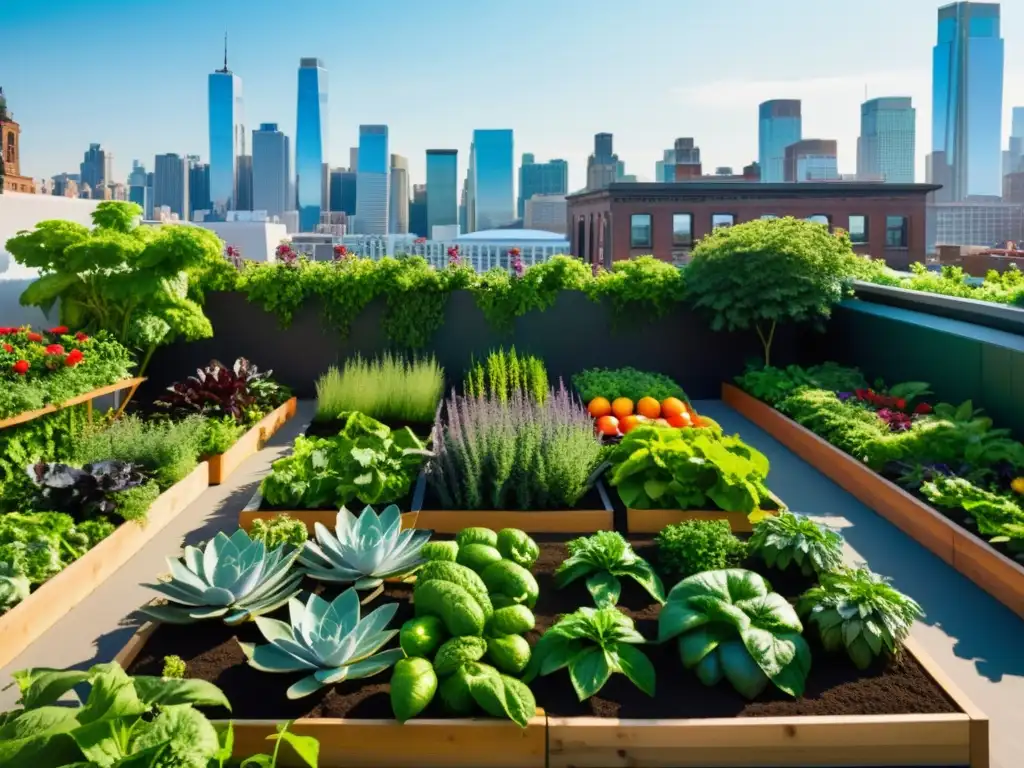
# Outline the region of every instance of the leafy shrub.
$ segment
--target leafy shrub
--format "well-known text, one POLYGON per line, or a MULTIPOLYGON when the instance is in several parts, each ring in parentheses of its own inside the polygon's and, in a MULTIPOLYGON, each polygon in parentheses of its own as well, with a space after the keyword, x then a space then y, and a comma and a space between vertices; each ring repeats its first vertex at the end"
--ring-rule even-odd
POLYGON ((273 550, 285 543, 298 547, 302 547, 310 537, 305 524, 299 520, 283 514, 274 516, 268 520, 260 519, 253 520, 250 536, 253 541, 262 541, 268 550, 273 550))
POLYGON ((73 448, 73 441, 85 426, 86 405, 78 405, 14 426, 0 430, 0 509, 5 511, 22 509, 34 488, 25 471, 26 467, 40 461, 68 460, 73 448))
POLYGON ((624 505, 636 509, 703 509, 711 506, 728 511, 752 514, 771 498, 765 483, 769 469, 768 458, 736 437, 715 437, 704 430, 689 428, 680 429, 640 426, 630 431, 607 457, 612 466, 611 485, 617 488, 624 505))
POLYGON ((858 274, 858 278, 878 284, 889 285, 911 290, 1017 306, 1024 306, 1024 275, 1016 265, 1011 265, 1003 274, 990 270, 980 285, 966 282, 967 275, 961 267, 943 266, 939 272, 930 271, 924 264, 916 263, 911 265, 911 277, 895 276, 889 271, 880 269, 858 274))
POLYGON ((560 564, 555 572, 555 582, 557 587, 561 588, 576 580, 585 576, 588 590, 599 608, 616 605, 621 591, 620 577, 630 577, 646 590, 658 603, 664 603, 665 595, 662 582, 647 561, 637 555, 630 544, 617 532, 600 531, 591 536, 572 539, 567 545, 569 557, 560 564))
POLYGON ((771 363, 771 348, 778 323, 813 323, 818 325, 830 316, 832 307, 844 298, 846 286, 853 277, 852 248, 848 235, 841 231, 832 232, 818 224, 787 217, 781 219, 749 221, 732 227, 717 229, 699 242, 685 271, 687 296, 698 309, 709 313, 713 330, 755 330, 762 344, 765 366, 771 363))
POLYGON ((465 394, 470 397, 487 397, 507 402, 512 393, 516 391, 541 403, 545 401, 548 394, 548 377, 543 361, 533 355, 519 355, 513 347, 507 351, 500 349, 490 353, 485 361, 474 361, 466 378, 464 388, 465 394))
POLYGON ((863 459, 868 445, 885 437, 889 432, 889 428, 874 412, 859 406, 854 402, 842 402, 832 391, 817 389, 802 389, 795 392, 777 403, 776 407, 795 421, 850 455, 863 459))
POLYGON ((193 415, 181 421, 157 420, 145 421, 135 415, 127 415, 105 426, 95 426, 85 430, 76 442, 73 453, 75 461, 82 464, 113 459, 139 465, 154 479, 161 489, 166 489, 181 480, 194 470, 202 451, 207 428, 204 418, 193 415))
POLYGON ((224 453, 236 443, 246 430, 245 426, 238 423, 231 417, 222 417, 205 419, 205 426, 200 449, 200 456, 205 457, 215 456, 224 453))
POLYGON ((859 669, 867 669, 876 656, 884 652, 895 654, 909 635, 913 623, 924 615, 920 606, 912 599, 892 587, 887 579, 862 568, 844 570, 822 575, 820 584, 807 591, 797 602, 797 612, 818 629, 825 649, 832 652, 845 650, 859 669))
POLYGON ((317 400, 316 420, 336 420, 348 412, 357 411, 375 419, 389 421, 432 422, 444 388, 444 372, 433 357, 408 359, 387 354, 375 360, 365 360, 357 355, 347 360, 340 373, 334 366, 316 382, 317 400))
POLYGON ((614 262, 610 271, 600 270, 588 288, 591 297, 609 300, 617 318, 631 317, 645 321, 664 316, 673 306, 677 306, 685 294, 684 273, 676 266, 651 256, 642 256, 614 262))
POLYGON ((1007 494, 992 492, 975 484, 964 478, 939 476, 921 485, 921 493, 933 504, 947 509, 962 510, 967 513, 977 526, 978 534, 989 537, 992 543, 1005 543, 1013 552, 1024 552, 1024 510, 1018 500, 1007 494))
POLYGON ((636 402, 647 395, 660 401, 670 397, 674 397, 688 402, 688 398, 682 388, 670 378, 660 373, 641 371, 631 367, 615 369, 594 368, 585 370, 572 377, 572 383, 584 402, 588 403, 596 397, 603 397, 611 401, 622 396, 636 402))
POLYGON ((272 371, 261 371, 253 364, 244 358, 238 358, 230 368, 213 359, 205 369, 198 369, 196 374, 172 385, 156 404, 177 419, 196 414, 217 418, 230 417, 240 424, 252 424, 287 400, 291 396, 287 389, 270 378, 272 371))
POLYGON ((116 513, 126 520, 144 518, 149 506, 159 493, 155 486, 147 483, 147 479, 136 464, 116 460, 104 460, 77 468, 61 463, 39 463, 29 467, 29 475, 38 488, 35 508, 67 513, 78 521, 116 513))
POLYGON ((667 526, 657 535, 658 563, 662 572, 669 576, 680 579, 699 573, 737 567, 743 560, 746 554, 746 545, 732 533, 729 522, 724 520, 693 520, 667 526))
POLYGON ((748 543, 749 553, 761 556, 768 566, 783 570, 793 565, 805 575, 819 575, 835 571, 841 566, 843 555, 843 537, 838 533, 817 523, 805 516, 793 514, 784 510, 776 516, 768 516, 754 524, 753 533, 748 543))
POLYGON ((541 404, 514 391, 507 403, 492 399, 459 397, 453 393, 446 403, 444 422, 435 426, 434 455, 428 465, 428 480, 447 509, 555 509, 575 506, 588 488, 588 480, 600 453, 600 444, 594 434, 593 423, 585 408, 561 385, 541 404))
POLYGON ((329 438, 297 437, 292 455, 276 460, 260 486, 265 502, 280 508, 303 509, 339 508, 357 500, 365 504, 377 504, 394 502, 407 495, 424 459, 428 454, 423 444, 408 427, 392 431, 385 425, 359 412, 352 412, 344 416, 345 424, 337 436, 329 438))
POLYGON ((851 392, 869 387, 858 368, 846 368, 831 361, 820 365, 804 368, 793 364, 783 369, 770 366, 749 368, 745 373, 736 379, 741 388, 754 397, 772 405, 782 400, 798 389, 806 387, 837 392, 851 392))

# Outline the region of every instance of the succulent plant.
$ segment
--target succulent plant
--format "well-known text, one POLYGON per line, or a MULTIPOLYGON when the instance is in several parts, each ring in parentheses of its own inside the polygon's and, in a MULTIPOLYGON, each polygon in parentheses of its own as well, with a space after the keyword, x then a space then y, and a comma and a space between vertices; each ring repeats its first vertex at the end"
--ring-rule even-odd
POLYGON ((330 602, 312 593, 305 603, 292 597, 288 602, 290 622, 258 616, 255 622, 269 644, 240 643, 251 667, 266 672, 284 673, 310 670, 314 672, 289 687, 286 694, 289 699, 297 699, 312 694, 322 687, 378 674, 393 665, 406 655, 400 648, 379 652, 382 647, 398 634, 398 630, 386 629, 397 611, 398 603, 385 604, 361 619, 359 596, 355 588, 350 588, 330 602))
POLYGON ((244 530, 240 529, 230 536, 220 532, 201 549, 190 546, 185 547, 184 559, 167 558, 171 576, 168 580, 145 585, 168 598, 172 603, 146 606, 142 611, 155 619, 168 623, 185 624, 207 619, 222 618, 227 625, 236 625, 278 608, 298 594, 302 575, 301 571, 293 567, 301 551, 284 545, 268 551, 262 541, 253 541, 244 530))
POLYGON ((315 541, 308 540, 299 558, 310 577, 322 581, 340 583, 352 583, 359 590, 373 589, 381 585, 384 579, 409 575, 427 561, 421 556, 422 548, 428 541, 433 531, 416 529, 402 530, 401 514, 397 505, 390 505, 378 515, 369 505, 357 517, 344 507, 338 512, 334 534, 320 522, 315 525, 315 541))

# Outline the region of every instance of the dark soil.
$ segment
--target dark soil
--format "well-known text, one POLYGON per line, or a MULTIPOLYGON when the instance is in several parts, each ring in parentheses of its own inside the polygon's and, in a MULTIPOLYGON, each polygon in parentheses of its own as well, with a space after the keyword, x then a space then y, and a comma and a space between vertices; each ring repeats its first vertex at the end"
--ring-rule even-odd
MULTIPOLYGON (((559 507, 558 510, 576 510, 589 511, 606 509, 596 485, 588 490, 574 507, 559 507)), ((444 505, 436 491, 428 480, 422 508, 424 510, 449 510, 453 507, 444 505)), ((468 515, 486 514, 487 510, 466 510, 468 515)), ((504 507, 502 511, 515 510, 513 506, 504 507)), ((531 510, 535 512, 544 510, 531 510)))
MULTIPOLYGON (((408 426, 416 436, 425 441, 430 435, 434 426, 433 421, 424 422, 420 421, 407 421, 396 419, 377 419, 393 430, 397 430, 408 426)), ((337 435, 344 425, 344 421, 336 420, 319 420, 314 418, 305 432, 306 436, 313 437, 332 437, 337 435)))
MULTIPOLYGON (((860 673, 846 657, 826 654, 808 631, 814 659, 804 698, 794 700, 776 689, 766 690, 755 702, 747 702, 726 682, 707 688, 682 666, 674 643, 642 647, 657 670, 657 696, 650 698, 638 690, 625 676, 615 673, 598 695, 579 703, 566 670, 532 681, 538 705, 554 716, 590 716, 624 718, 688 718, 937 713, 958 712, 958 708, 910 655, 883 661, 860 673)), ((233 705, 235 719, 281 719, 303 717, 391 718, 388 674, 334 686, 297 701, 286 700, 285 690, 304 675, 260 673, 248 666, 238 641, 265 642, 253 623, 235 629, 211 622, 188 626, 161 625, 128 669, 131 674, 160 675, 165 655, 178 654, 187 664, 187 677, 208 680, 222 688, 233 705)), ((541 589, 536 611, 537 627, 527 636, 532 645, 563 614, 593 603, 582 579, 560 591, 554 588, 553 572, 566 556, 564 535, 535 536, 541 546, 541 557, 533 569, 541 589)), ((647 639, 656 639, 659 605, 632 580, 624 579, 619 607, 636 621, 637 628, 647 639)), ((363 611, 363 615, 386 600, 400 603, 393 629, 412 616, 410 585, 391 585, 363 611)), ((807 579, 772 572, 766 574, 777 590, 791 597, 806 586, 807 579)), ((636 552, 654 563, 657 555, 652 540, 634 539, 636 552)), ((435 700, 422 717, 446 717, 435 700)), ((286 609, 275 616, 287 620, 286 609)))

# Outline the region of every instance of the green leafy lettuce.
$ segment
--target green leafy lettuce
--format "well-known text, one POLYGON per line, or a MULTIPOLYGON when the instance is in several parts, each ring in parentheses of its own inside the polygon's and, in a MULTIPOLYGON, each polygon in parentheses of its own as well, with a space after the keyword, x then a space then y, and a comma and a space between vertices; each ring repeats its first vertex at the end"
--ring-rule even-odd
POLYGON ((608 607, 616 605, 621 591, 620 576, 630 577, 638 583, 660 603, 665 601, 664 588, 660 579, 646 560, 636 555, 631 546, 619 533, 602 531, 591 536, 574 539, 566 544, 570 556, 557 567, 555 574, 555 584, 561 588, 583 576, 587 577, 587 586, 598 607, 608 607))

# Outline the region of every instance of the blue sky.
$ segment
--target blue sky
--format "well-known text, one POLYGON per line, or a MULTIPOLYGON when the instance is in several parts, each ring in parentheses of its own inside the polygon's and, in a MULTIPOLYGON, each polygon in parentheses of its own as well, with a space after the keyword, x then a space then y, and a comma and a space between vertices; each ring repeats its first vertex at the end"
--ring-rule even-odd
MULTIPOLYGON (((695 136, 706 170, 723 164, 739 168, 757 156, 757 103, 768 98, 803 98, 804 137, 838 139, 841 171, 854 172, 862 97, 912 95, 918 111, 918 181, 923 181, 923 157, 930 143, 930 62, 938 0, 646 0, 630 3, 617 0, 351 0, 0 0, 0 28, 19 55, 0 70, 0 82, 23 132, 22 172, 38 178, 76 169, 90 141, 115 152, 115 175, 122 180, 136 157, 152 168, 155 153, 207 154, 206 76, 221 65, 223 32, 230 35, 229 65, 243 78, 247 128, 274 121, 294 138, 297 68, 301 56, 322 57, 330 73, 330 164, 346 166, 361 123, 387 123, 393 152, 408 156, 413 183, 423 183, 427 147, 457 148, 462 178, 473 128, 514 128, 516 156, 532 151, 540 161, 559 156, 569 161, 571 188, 582 187, 594 132, 611 131, 628 172, 650 180, 662 151, 678 136, 695 136)), ((1002 0, 1002 27, 1006 48, 1004 136, 1008 135, 1010 107, 1024 104, 1024 1, 1002 0)))

